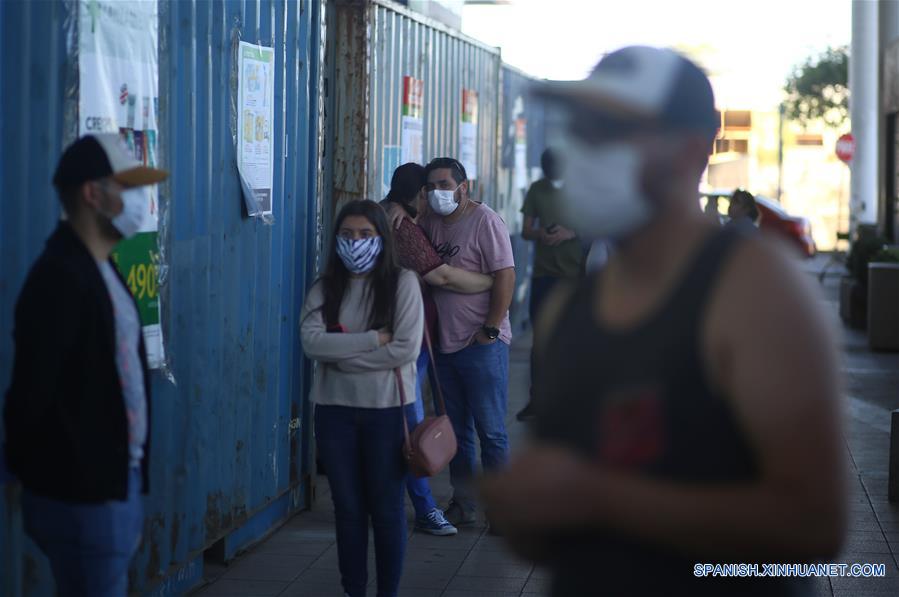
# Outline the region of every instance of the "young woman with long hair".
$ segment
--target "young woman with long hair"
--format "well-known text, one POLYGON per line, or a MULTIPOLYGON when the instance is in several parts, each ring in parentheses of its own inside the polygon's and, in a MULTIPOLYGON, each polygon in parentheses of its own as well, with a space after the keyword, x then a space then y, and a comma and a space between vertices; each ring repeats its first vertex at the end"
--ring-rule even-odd
POLYGON ((407 537, 403 492, 406 468, 402 453, 404 413, 400 406, 400 392, 394 370, 398 368, 410 410, 415 399, 416 361, 422 341, 423 311, 418 279, 414 273, 400 268, 396 263, 392 236, 384 210, 372 201, 353 201, 344 206, 337 218, 326 269, 310 290, 301 313, 301 338, 306 356, 319 362, 310 397, 315 406, 315 433, 319 456, 328 475, 335 512, 339 566, 344 592, 352 597, 364 595, 367 582, 367 554, 369 519, 374 532, 378 597, 391 597, 397 594, 407 537))

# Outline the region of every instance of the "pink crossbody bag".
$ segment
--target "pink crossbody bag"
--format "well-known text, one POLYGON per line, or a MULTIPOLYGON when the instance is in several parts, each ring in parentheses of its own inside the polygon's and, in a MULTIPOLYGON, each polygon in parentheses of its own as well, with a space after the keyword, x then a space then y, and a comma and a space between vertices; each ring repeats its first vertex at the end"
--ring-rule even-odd
MULTIPOLYGON (((405 389, 399 367, 394 370, 399 391, 402 408, 401 412, 405 437, 403 449, 404 456, 412 474, 417 477, 426 477, 435 476, 443 470, 456 454, 457 442, 446 408, 440 385, 435 371, 432 379, 435 392, 435 416, 428 416, 410 433, 404 410, 406 403, 405 389)), ((431 365, 436 368, 432 346, 427 326, 424 329, 425 342, 429 353, 431 365)))

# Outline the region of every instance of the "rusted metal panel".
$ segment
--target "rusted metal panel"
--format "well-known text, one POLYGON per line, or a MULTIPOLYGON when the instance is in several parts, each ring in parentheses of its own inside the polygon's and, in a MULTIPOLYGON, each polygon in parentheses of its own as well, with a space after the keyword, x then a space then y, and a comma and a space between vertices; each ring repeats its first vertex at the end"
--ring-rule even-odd
POLYGON ((329 42, 332 53, 328 58, 332 67, 329 93, 331 93, 330 134, 329 139, 333 141, 330 151, 331 164, 329 173, 331 177, 330 201, 332 214, 339 210, 341 205, 347 201, 366 197, 365 165, 368 157, 368 131, 367 120, 368 112, 370 57, 370 44, 369 3, 361 0, 348 0, 334 2, 334 19, 329 42))

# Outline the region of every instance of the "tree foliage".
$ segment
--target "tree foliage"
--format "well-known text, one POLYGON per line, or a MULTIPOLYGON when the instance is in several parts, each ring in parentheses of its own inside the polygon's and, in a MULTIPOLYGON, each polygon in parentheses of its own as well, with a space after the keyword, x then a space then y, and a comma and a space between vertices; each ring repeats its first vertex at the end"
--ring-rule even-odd
POLYGON ((786 99, 784 103, 785 116, 805 126, 811 122, 822 118, 829 126, 838 127, 848 118, 848 98, 849 94, 848 79, 848 47, 829 48, 819 55, 809 57, 805 61, 794 68, 785 85, 786 99))

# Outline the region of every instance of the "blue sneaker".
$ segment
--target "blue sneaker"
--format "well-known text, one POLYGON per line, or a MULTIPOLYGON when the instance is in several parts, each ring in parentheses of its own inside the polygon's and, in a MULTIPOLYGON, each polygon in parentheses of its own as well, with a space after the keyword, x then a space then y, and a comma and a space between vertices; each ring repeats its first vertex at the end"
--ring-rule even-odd
POLYGON ((415 529, 432 535, 441 536, 447 536, 456 535, 458 531, 445 517, 443 512, 438 508, 434 508, 422 518, 416 518, 415 523, 415 529))

